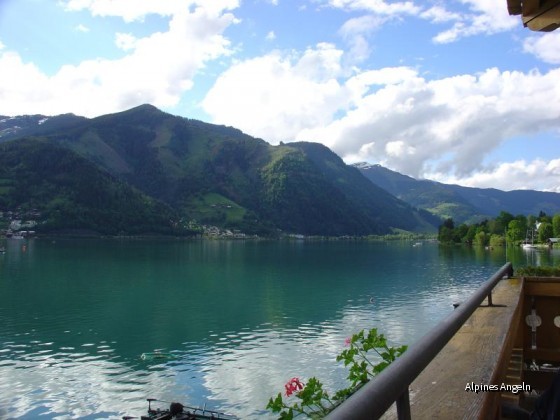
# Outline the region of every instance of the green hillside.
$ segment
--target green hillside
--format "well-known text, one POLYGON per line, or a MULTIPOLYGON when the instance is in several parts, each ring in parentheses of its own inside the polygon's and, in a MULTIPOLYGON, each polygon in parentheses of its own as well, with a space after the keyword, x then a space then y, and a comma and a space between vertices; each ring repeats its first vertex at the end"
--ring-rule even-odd
MULTIPOLYGON (((88 163, 88 168, 97 170, 151 198, 154 203, 164 203, 184 220, 241 230, 248 233, 273 234, 279 231, 312 235, 353 235, 384 234, 396 229, 415 231, 433 230, 440 220, 418 211, 367 181, 356 169, 344 164, 340 158, 324 146, 312 143, 292 143, 273 147, 261 139, 253 138, 234 128, 214 125, 169 115, 148 104, 124 112, 107 115, 73 124, 69 128, 43 133, 42 148, 69 151, 88 163)), ((85 175, 80 168, 67 168, 69 176, 79 180, 85 175)), ((34 133, 41 134, 39 127, 30 127, 34 133)), ((3 144, 19 143, 23 140, 16 139, 3 144)))
POLYGON ((36 228, 43 232, 92 232, 106 234, 144 234, 148 233, 171 234, 184 234, 189 233, 175 227, 178 220, 178 214, 168 206, 147 196, 109 175, 90 162, 68 149, 60 147, 41 139, 25 139, 14 142, 8 142, 0 145, 0 208, 9 209, 19 209, 23 212, 35 210, 41 213, 43 222, 36 228))

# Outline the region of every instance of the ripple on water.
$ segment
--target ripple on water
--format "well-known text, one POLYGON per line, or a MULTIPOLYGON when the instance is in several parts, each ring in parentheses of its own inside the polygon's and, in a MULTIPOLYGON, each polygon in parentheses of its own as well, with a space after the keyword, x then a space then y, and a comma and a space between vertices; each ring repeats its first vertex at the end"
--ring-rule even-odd
MULTIPOLYGON (((439 278, 429 275, 422 277, 423 284, 383 281, 393 270, 380 261, 370 264, 382 250, 375 247, 373 256, 369 245, 363 264, 369 269, 368 279, 329 287, 315 287, 318 305, 302 297, 299 283, 290 283, 289 274, 278 279, 266 277, 266 282, 250 282, 250 290, 243 285, 250 270, 264 270, 261 259, 253 268, 243 254, 243 265, 228 261, 228 274, 239 268, 244 278, 236 279, 227 274, 227 281, 235 282, 235 293, 248 294, 252 301, 250 314, 243 313, 241 326, 210 304, 208 313, 194 298, 190 303, 193 309, 186 316, 170 317, 173 289, 181 294, 186 287, 193 287, 193 297, 211 291, 221 269, 213 267, 212 275, 159 276, 169 271, 170 264, 154 266, 154 270, 145 270, 147 261, 158 247, 152 247, 144 254, 135 251, 123 260, 127 264, 103 265, 108 278, 82 276, 73 280, 72 287, 83 288, 87 308, 100 309, 85 312, 79 304, 57 314, 45 310, 41 317, 33 310, 18 331, 2 321, 7 316, 0 312, 0 336, 11 340, 0 345, 0 407, 10 407, 10 412, 0 412, 0 417, 49 418, 117 418, 145 413, 147 397, 207 406, 232 412, 243 418, 272 417, 263 409, 269 397, 281 391, 286 380, 293 376, 320 376, 329 390, 345 383, 346 370, 335 360, 347 336, 365 327, 376 327, 392 341, 401 344, 410 344, 449 309, 450 296, 460 297, 475 287, 461 282, 461 273, 439 278), (108 313, 125 318, 125 310, 114 303, 126 303, 116 297, 135 292, 144 293, 153 302, 153 287, 166 298, 157 308, 135 305, 127 310, 142 308, 121 327, 108 320, 108 313), (148 363, 141 360, 140 355, 152 348, 161 348, 173 355, 171 360, 148 363), (107 294, 91 296, 105 286, 107 294), (203 281, 197 290, 196 280, 199 276, 203 281), (135 276, 127 277, 130 270, 135 271, 135 276), (154 320, 151 332, 148 320, 154 320), (115 336, 124 342, 116 344, 115 336), (258 296, 261 286, 265 294, 258 296), (195 319, 188 318, 195 311, 195 319)), ((176 260, 189 269, 197 264, 182 264, 192 254, 181 252, 176 260)), ((89 255, 78 254, 75 265, 91 262, 89 255)), ((340 270, 340 278, 358 268, 358 263, 340 270)), ((324 272, 324 266, 315 266, 305 273, 324 272)), ((297 249, 298 256, 308 248, 316 245, 308 244, 297 249)), ((431 270, 425 267, 418 267, 418 273, 431 270)), ((53 289, 50 283, 43 291, 47 293, 53 289)), ((14 324, 17 318, 9 316, 8 321, 14 324)), ((33 280, 40 286, 40 276, 33 280)), ((337 252, 333 259, 345 254, 337 252)), ((131 250, 129 243, 122 249, 131 250)), ((65 252, 64 260, 71 263, 65 252)))

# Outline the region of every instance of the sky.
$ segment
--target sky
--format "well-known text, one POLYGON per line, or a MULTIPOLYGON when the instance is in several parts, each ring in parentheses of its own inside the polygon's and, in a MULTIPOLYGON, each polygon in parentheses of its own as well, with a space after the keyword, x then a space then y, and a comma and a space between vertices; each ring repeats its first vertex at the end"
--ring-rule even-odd
POLYGON ((560 192, 560 30, 544 33, 524 29, 519 16, 508 16, 507 0, 57 0, 0 0, 0 115, 11 116, 30 114, 54 115, 68 113, 91 117, 122 111, 147 102, 171 114, 234 127, 272 144, 306 141, 323 143, 349 163, 364 162, 378 164, 415 178, 469 186, 507 190, 528 189, 560 192))

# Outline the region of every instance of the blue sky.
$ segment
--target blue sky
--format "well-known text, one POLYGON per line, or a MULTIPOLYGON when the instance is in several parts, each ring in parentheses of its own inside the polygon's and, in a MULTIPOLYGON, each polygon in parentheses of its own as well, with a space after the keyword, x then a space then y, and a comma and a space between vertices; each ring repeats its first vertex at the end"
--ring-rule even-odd
POLYGON ((148 102, 167 112, 212 123, 231 125, 273 144, 298 140, 322 142, 350 163, 361 161, 377 163, 410 176, 469 186, 560 191, 560 32, 536 33, 524 28, 518 16, 508 16, 506 0, 427 0, 421 1, 355 0, 0 0, 0 115, 73 113, 90 117, 120 111, 148 102))

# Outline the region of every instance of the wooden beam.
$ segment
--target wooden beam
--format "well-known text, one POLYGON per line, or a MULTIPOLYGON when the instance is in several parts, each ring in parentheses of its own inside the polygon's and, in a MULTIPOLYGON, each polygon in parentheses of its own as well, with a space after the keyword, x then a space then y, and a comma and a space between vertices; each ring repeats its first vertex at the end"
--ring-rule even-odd
POLYGON ((535 283, 527 282, 525 285, 525 296, 541 296, 556 297, 560 297, 560 283, 545 282, 541 283, 535 283))
POLYGON ((540 0, 523 0, 522 3, 522 10, 523 16, 527 16, 536 14, 540 7, 540 0))
POLYGON ((507 0, 508 13, 511 15, 518 15, 522 14, 522 9, 521 0, 507 0))
POLYGON ((534 8, 534 4, 528 4, 532 2, 523 1, 523 24, 530 29, 536 31, 546 31, 544 32, 552 31, 560 27, 560 0, 552 0, 543 3, 540 7, 534 8))

